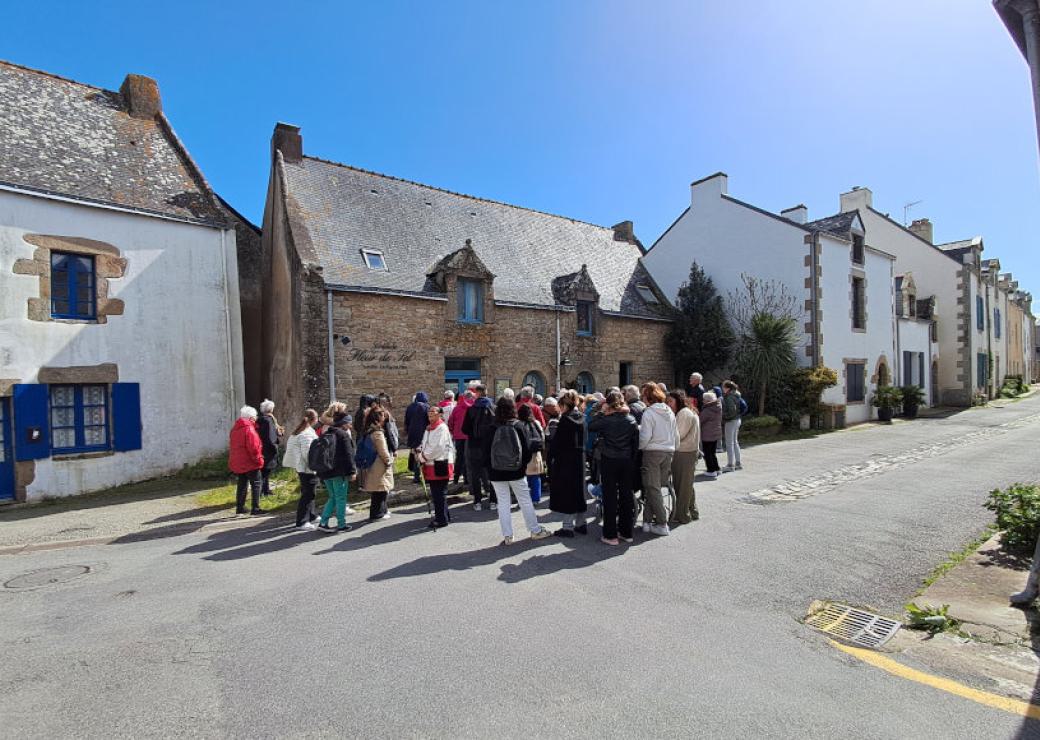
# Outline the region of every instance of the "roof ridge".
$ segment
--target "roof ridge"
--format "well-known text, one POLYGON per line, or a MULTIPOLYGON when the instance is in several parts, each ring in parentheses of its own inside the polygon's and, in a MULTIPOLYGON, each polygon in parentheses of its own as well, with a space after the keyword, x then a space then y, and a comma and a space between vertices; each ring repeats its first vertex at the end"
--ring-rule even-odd
POLYGON ((612 227, 602 225, 558 214, 496 200, 450 190, 412 180, 370 170, 306 154, 302 158, 308 159, 370 175, 408 184, 447 194, 481 202, 507 207, 582 224, 607 231, 613 232, 612 227))
POLYGON ((30 72, 65 82, 112 94, 118 94, 118 92, 113 90, 59 75, 54 73, 39 69, 20 64, 4 59, 0 59, 0 64, 8 66, 24 71, 30 72))

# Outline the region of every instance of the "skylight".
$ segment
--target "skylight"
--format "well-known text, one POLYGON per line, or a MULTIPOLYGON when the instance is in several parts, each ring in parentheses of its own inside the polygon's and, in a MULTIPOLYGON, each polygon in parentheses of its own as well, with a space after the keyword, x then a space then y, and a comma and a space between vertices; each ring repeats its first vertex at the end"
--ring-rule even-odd
POLYGON ((381 271, 386 271, 388 270, 384 256, 382 252, 377 250, 362 249, 361 251, 366 265, 369 269, 381 271))
POLYGON ((638 284, 636 287, 637 292, 644 301, 649 304, 657 304, 660 302, 648 285, 642 284, 638 284))

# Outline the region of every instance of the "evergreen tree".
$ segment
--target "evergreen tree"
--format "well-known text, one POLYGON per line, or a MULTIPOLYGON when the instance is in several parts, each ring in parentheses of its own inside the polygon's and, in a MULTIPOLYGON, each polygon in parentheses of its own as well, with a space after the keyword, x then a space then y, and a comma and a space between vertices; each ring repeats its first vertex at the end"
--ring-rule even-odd
POLYGON ((688 279, 679 289, 673 325, 667 334, 666 341, 671 353, 672 361, 681 382, 685 383, 692 372, 706 373, 723 367, 731 357, 735 337, 725 313, 722 299, 718 294, 711 279, 697 263, 692 262, 688 279))

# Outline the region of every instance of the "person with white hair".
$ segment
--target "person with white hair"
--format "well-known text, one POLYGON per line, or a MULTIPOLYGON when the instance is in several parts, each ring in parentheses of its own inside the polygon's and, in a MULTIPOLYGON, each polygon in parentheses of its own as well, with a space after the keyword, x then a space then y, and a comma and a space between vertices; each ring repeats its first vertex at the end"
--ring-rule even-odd
POLYGON ((284 434, 284 430, 273 415, 275 405, 272 401, 265 399, 260 405, 260 414, 257 424, 257 430, 262 444, 263 464, 261 471, 262 482, 261 493, 264 497, 269 496, 271 492, 269 479, 272 472, 279 468, 279 441, 284 434))
POLYGON ((698 412, 703 408, 703 396, 705 392, 705 388, 702 384, 703 378, 702 374, 698 372, 693 372, 689 378, 689 386, 687 390, 687 397, 692 400, 698 412))
POLYGON ((701 434, 701 442, 707 470, 705 476, 709 479, 717 479, 720 468, 717 458, 717 447, 719 440, 723 438, 722 408, 717 396, 714 391, 706 391, 703 395, 700 414, 701 434))
POLYGON ((529 384, 520 389, 516 402, 518 414, 520 407, 525 406, 530 407, 532 416, 544 430, 546 426, 546 422, 542 410, 535 401, 535 388, 529 384))
POLYGON ((512 388, 507 387, 503 391, 500 397, 502 398, 506 398, 510 400, 515 402, 515 392, 512 388))
POLYGON ((252 505, 251 514, 258 515, 264 513, 260 508, 261 470, 264 464, 261 441, 257 429, 257 410, 247 405, 241 408, 238 419, 230 432, 228 465, 231 472, 237 476, 238 481, 236 497, 236 514, 241 515, 246 514, 245 503, 247 486, 252 492, 252 505))
POLYGON ((437 403, 437 407, 440 409, 441 417, 446 423, 449 418, 456 405, 455 392, 450 389, 446 389, 443 394, 443 399, 437 403))

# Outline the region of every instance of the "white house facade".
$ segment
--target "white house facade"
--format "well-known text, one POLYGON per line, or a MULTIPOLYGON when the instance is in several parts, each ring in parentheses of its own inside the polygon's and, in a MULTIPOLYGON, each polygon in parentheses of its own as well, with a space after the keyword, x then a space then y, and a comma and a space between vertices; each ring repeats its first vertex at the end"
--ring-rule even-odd
POLYGON ((157 86, 147 78, 129 76, 118 94, 0 62, 0 450, 0 501, 27 501, 74 495, 160 475, 226 450, 229 424, 244 397, 237 261, 237 234, 255 230, 214 195, 162 115, 157 86))

